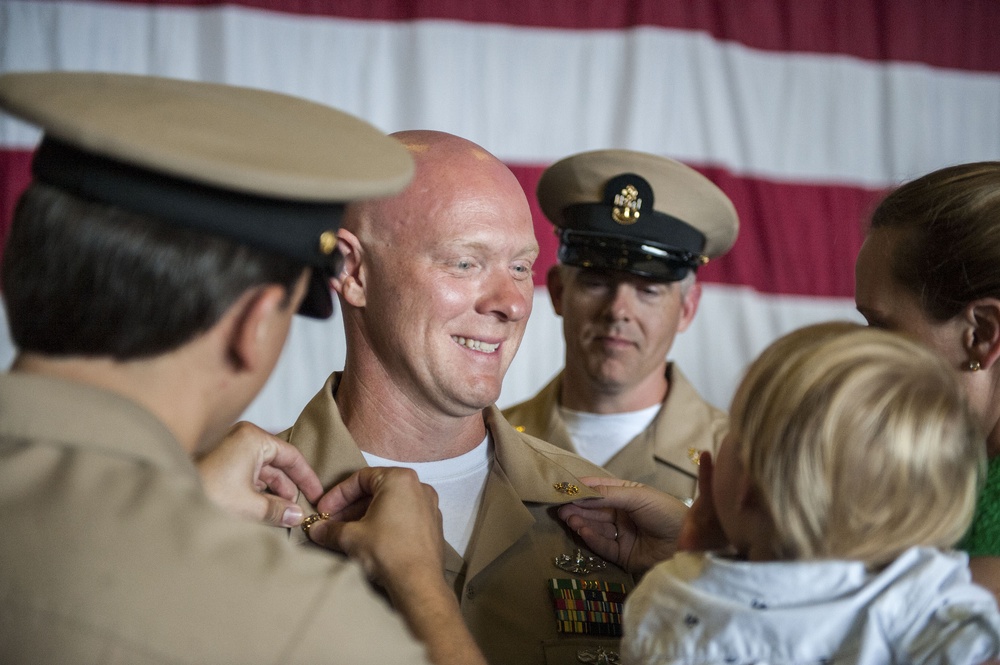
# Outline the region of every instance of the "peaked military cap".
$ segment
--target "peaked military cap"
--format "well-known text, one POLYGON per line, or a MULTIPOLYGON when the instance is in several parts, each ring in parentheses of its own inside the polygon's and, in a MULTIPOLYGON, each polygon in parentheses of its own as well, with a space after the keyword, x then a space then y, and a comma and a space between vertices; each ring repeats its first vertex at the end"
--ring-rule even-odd
POLYGON ((537 196, 543 212, 554 225, 560 238, 559 259, 564 264, 582 267, 621 270, 658 281, 678 281, 707 261, 723 254, 734 245, 738 231, 738 218, 733 205, 726 195, 707 178, 685 165, 667 158, 641 152, 614 149, 581 153, 559 160, 543 173, 537 188, 537 196))
POLYGON ((312 268, 312 280, 299 312, 319 319, 331 316, 333 309, 328 280, 340 267, 336 236, 345 203, 353 200, 386 196, 401 191, 413 176, 413 161, 403 146, 364 121, 329 107, 283 94, 233 86, 144 76, 75 72, 25 72, 0 75, 0 108, 42 128, 44 136, 32 162, 33 178, 89 200, 110 204, 178 226, 227 237, 256 248, 295 259, 312 268))

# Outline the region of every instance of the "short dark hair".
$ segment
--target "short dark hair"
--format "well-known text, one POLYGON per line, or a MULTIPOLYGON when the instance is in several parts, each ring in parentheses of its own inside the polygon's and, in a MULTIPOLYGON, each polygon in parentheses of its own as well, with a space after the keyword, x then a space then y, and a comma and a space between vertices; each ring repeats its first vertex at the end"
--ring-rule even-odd
POLYGON ((306 267, 301 262, 244 245, 229 239, 182 228, 113 206, 80 198, 57 188, 37 182, 31 185, 18 202, 0 266, 0 284, 6 303, 11 334, 18 350, 51 355, 110 356, 119 361, 158 355, 176 348, 215 325, 229 306, 251 287, 272 283, 283 286, 289 295, 306 267))

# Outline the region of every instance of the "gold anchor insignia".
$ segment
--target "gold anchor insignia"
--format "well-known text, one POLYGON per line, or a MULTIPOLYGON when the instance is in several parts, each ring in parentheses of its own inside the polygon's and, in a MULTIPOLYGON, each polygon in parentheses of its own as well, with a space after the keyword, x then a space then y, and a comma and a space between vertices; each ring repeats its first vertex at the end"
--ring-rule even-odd
POLYGON ((617 651, 598 647, 595 649, 582 649, 577 652, 577 660, 581 663, 597 665, 618 665, 620 662, 620 657, 617 651))
POLYGON ((696 465, 700 465, 700 458, 702 451, 698 449, 693 447, 688 447, 687 452, 688 456, 691 462, 696 465))
POLYGON ((638 198, 639 191, 632 185, 627 185, 614 199, 614 206, 612 210, 612 218, 621 225, 630 225, 636 223, 640 216, 640 210, 642 203, 642 199, 638 198))
POLYGON ((574 496, 579 493, 579 489, 576 485, 566 482, 562 482, 553 485, 554 489, 559 492, 570 496, 574 496))
POLYGON ((331 254, 335 249, 337 242, 337 236, 333 231, 327 230, 322 233, 319 237, 319 250, 322 254, 327 255, 331 254))
POLYGON ((554 558, 554 565, 564 571, 582 575, 586 575, 596 570, 601 570, 607 567, 607 563, 598 557, 592 556, 588 557, 583 555, 581 550, 577 549, 574 554, 563 554, 554 558))

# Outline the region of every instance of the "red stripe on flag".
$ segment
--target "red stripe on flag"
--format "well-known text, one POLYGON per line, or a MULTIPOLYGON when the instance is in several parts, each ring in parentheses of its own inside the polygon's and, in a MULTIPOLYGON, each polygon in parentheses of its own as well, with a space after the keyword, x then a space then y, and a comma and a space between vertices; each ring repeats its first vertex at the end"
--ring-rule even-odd
MULTIPOLYGON (((718 168, 698 168, 732 198, 740 217, 741 231, 732 252, 700 269, 702 281, 754 287, 764 293, 849 297, 853 296, 853 261, 862 241, 867 218, 880 193, 855 187, 814 184, 793 184, 738 177, 718 168)), ((552 226, 540 211, 534 193, 540 176, 545 167, 536 165, 511 165, 512 170, 527 194, 541 251, 535 270, 535 285, 544 285, 546 271, 556 260, 557 242, 552 226)), ((0 150, 0 234, 5 237, 16 200, 30 180, 30 150, 0 150)))
POLYGON ((936 0, 635 0, 582 2, 578 0, 509 0, 505 2, 471 2, 467 0, 337 0, 238 0, 231 2, 196 0, 119 0, 124 4, 191 6, 206 7, 230 5, 296 14, 367 20, 400 21, 435 19, 546 28, 611 30, 647 26, 706 32, 718 39, 733 41, 762 50, 846 55, 877 61, 921 62, 937 66, 1000 73, 1000 3, 995 0, 963 0, 959 3, 936 0))
POLYGON ((24 150, 0 150, 0 249, 2 249, 2 241, 6 238, 17 199, 27 187, 31 179, 30 166, 32 151, 24 150))

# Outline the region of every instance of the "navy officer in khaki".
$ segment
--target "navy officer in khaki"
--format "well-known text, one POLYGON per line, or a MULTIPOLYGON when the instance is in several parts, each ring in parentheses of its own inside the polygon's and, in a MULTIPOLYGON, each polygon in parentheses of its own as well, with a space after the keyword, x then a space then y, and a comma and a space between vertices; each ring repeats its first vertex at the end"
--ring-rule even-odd
POLYGON ((547 284, 554 310, 563 320, 565 359, 564 369, 533 398, 504 410, 508 421, 522 431, 579 454, 622 479, 641 482, 667 492, 690 505, 697 488, 697 464, 701 451, 716 452, 726 427, 726 414, 703 400, 675 363, 667 360, 675 336, 688 328, 697 312, 702 287, 695 279, 698 267, 728 251, 737 237, 738 222, 734 207, 722 191, 702 175, 673 159, 627 150, 599 150, 572 155, 552 165, 543 174, 536 189, 541 208, 559 233, 559 262, 547 273, 547 284))
POLYGON ((302 451, 326 487, 365 466, 407 466, 437 490, 444 523, 446 576, 460 601, 463 618, 489 661, 494 665, 615 662, 620 626, 619 606, 632 581, 621 568, 596 558, 554 514, 558 506, 598 494, 579 481, 580 476, 607 475, 601 469, 574 454, 513 430, 494 405, 505 373, 521 341, 532 304, 532 266, 538 252, 528 203, 518 182, 507 167, 481 147, 456 136, 434 131, 405 131, 394 135, 416 160, 413 182, 398 196, 348 205, 339 235, 346 266, 332 282, 341 302, 347 342, 346 367, 331 377, 284 436, 302 451))
POLYGON ((45 129, 33 162, 33 181, 17 205, 0 272, 11 332, 19 351, 10 371, 0 374, 0 658, 10 663, 372 663, 483 663, 444 578, 440 518, 434 493, 407 470, 367 469, 321 497, 319 481, 294 449, 259 436, 211 449, 262 386, 277 359, 296 311, 322 318, 333 312, 328 280, 337 270, 336 230, 345 201, 399 192, 413 173, 408 153, 373 127, 333 109, 283 95, 221 85, 125 75, 50 72, 0 75, 0 107, 45 129), (292 499, 296 485, 334 514, 328 520, 303 522, 311 538, 357 557, 395 603, 401 617, 366 582, 362 568, 337 554, 294 547, 283 531, 240 519, 237 514, 287 524, 301 521, 289 502, 275 514, 255 491, 267 486, 292 499), (355 520, 358 505, 369 507, 361 520, 355 520), (200 477, 191 456, 202 455, 200 477))

